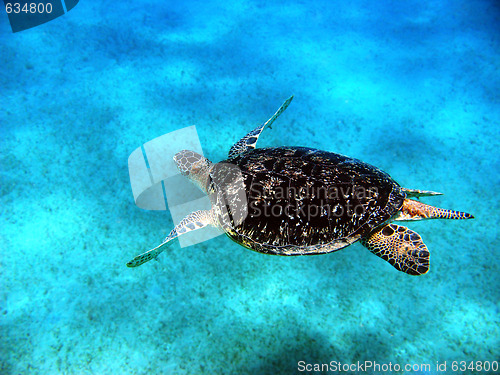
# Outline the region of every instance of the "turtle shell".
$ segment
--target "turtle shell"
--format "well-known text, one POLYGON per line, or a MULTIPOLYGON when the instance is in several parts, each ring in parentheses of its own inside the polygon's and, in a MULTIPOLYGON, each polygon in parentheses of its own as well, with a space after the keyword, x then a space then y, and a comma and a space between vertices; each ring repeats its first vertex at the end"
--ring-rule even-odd
MULTIPOLYGON (((302 147, 279 147, 254 149, 218 164, 235 166, 241 172, 240 181, 246 195, 246 201, 232 191, 220 193, 214 203, 222 207, 225 215, 219 215, 220 225, 231 239, 253 250, 265 253, 287 255, 319 254, 334 251, 353 243, 393 217, 401 208, 406 195, 399 185, 386 173, 364 162, 338 154, 302 147), (232 220, 243 212, 245 216, 243 220, 232 220)), ((225 168, 214 169, 220 174, 225 168)))

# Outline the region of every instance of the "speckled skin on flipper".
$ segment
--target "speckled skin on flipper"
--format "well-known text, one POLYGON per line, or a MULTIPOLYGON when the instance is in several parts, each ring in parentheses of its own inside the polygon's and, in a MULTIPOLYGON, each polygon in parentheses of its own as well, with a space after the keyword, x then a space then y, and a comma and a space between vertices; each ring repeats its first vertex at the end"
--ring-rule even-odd
POLYGON ((176 226, 161 245, 134 258, 126 266, 135 267, 157 257, 173 239, 184 233, 210 225, 220 228, 233 240, 239 244, 261 253, 289 256, 323 254, 341 249, 359 240, 372 252, 388 262, 398 270, 413 275, 421 275, 429 270, 429 251, 419 235, 410 229, 390 222, 438 218, 451 219, 469 219, 474 217, 470 214, 433 207, 409 198, 416 198, 441 194, 430 191, 403 188, 386 173, 375 167, 356 159, 329 152, 303 147, 283 147, 256 149, 257 140, 265 128, 277 119, 292 101, 290 97, 268 121, 250 132, 231 147, 227 160, 214 164, 201 155, 189 150, 180 151, 174 158, 181 173, 188 178, 210 197, 212 208, 207 211, 198 211, 189 215, 176 226))
POLYGON ((208 225, 215 225, 214 219, 211 211, 199 210, 201 211, 196 211, 190 214, 179 223, 164 240, 161 244, 154 248, 133 258, 132 260, 127 263, 127 267, 136 267, 153 259, 156 259, 160 253, 164 251, 172 240, 185 233, 202 228, 208 225))
POLYGON ((373 232, 370 236, 361 239, 361 243, 376 255, 387 261, 397 269, 412 275, 422 275, 429 271, 430 257, 429 251, 419 235, 415 232, 403 226, 393 224, 389 224, 378 230, 373 232))
POLYGON ((287 99, 272 117, 266 122, 250 132, 231 147, 228 156, 230 159, 235 157, 252 149, 255 149, 258 139, 260 135, 266 127, 266 126, 271 127, 272 123, 284 112, 289 105, 293 99, 293 95, 287 99))

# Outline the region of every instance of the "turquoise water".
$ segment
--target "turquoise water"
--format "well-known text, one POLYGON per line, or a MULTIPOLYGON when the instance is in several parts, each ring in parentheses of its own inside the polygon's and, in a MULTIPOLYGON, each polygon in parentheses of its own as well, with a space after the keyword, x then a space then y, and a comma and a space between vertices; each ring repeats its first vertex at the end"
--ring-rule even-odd
MULTIPOLYGON (((452 361, 496 361, 500 359, 498 228, 499 223, 500 9, 496 1, 358 1, 342 2, 230 2, 191 1, 181 2, 149 1, 126 2, 82 1, 64 17, 13 35, 5 13, 0 18, 1 61, 0 86, 1 197, 0 254, 0 374, 278 374, 321 373, 310 366, 301 371, 300 364, 358 363, 400 364, 401 373, 422 374, 452 373, 452 361), (143 143, 175 130, 195 125, 205 155, 213 161, 224 160, 232 143, 269 118, 289 95, 296 96, 288 109, 259 139, 259 146, 301 145, 349 155, 382 168, 404 187, 444 192, 443 196, 423 198, 429 204, 474 213, 474 221, 418 221, 408 225, 422 236, 431 253, 431 271, 416 278, 398 271, 357 243, 334 254, 311 257, 275 257, 246 250, 223 236, 186 248, 176 242, 155 261, 131 270, 124 264, 139 253, 158 244, 174 226, 168 212, 142 210, 135 205, 128 172, 128 156, 143 143), (431 365, 404 372, 403 365, 431 365), (438 371, 437 365, 446 363, 446 371, 438 371)), ((351 368, 343 373, 382 373, 382 369, 351 368)))

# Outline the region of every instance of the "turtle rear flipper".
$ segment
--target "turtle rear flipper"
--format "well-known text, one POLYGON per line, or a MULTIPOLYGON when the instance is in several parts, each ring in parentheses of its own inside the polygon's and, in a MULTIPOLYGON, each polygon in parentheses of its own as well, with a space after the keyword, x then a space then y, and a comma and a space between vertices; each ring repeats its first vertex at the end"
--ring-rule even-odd
POLYGON ((466 219, 472 219, 475 217, 468 213, 464 212, 449 210, 428 205, 421 202, 410 199, 405 199, 399 215, 393 220, 402 221, 408 221, 428 219, 453 219, 457 220, 466 219))
POLYGON ((202 228, 208 225, 213 225, 213 214, 212 210, 208 211, 204 210, 200 210, 192 213, 185 217, 170 233, 160 245, 146 252, 135 257, 127 263, 127 267, 137 267, 153 259, 157 258, 158 255, 166 249, 170 242, 170 241, 183 234, 194 230, 202 228))
POLYGON ((287 99, 272 117, 267 121, 250 132, 236 143, 232 146, 228 154, 228 158, 230 159, 251 149, 255 149, 257 141, 260 135, 266 126, 272 127, 271 125, 283 112, 289 105, 293 98, 292 96, 287 99))
POLYGON ((403 226, 393 224, 389 224, 377 231, 371 233, 366 237, 361 239, 361 243, 376 255, 387 261, 397 269, 411 275, 422 275, 429 271, 430 262, 430 255, 426 246, 423 242, 419 234, 403 226))

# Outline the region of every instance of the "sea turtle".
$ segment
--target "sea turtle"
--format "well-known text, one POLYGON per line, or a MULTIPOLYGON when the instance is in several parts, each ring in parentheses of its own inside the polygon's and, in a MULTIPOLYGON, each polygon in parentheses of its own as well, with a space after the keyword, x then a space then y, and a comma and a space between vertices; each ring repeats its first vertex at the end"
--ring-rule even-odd
POLYGON ((214 164, 204 157, 192 151, 185 150, 175 154, 174 159, 181 173, 211 197, 212 209, 192 212, 176 226, 159 246, 132 259, 126 266, 136 267, 158 256, 172 240, 182 234, 210 225, 220 228, 234 241, 257 252, 288 256, 322 254, 339 250, 359 240, 370 251, 387 261, 398 270, 413 275, 420 275, 429 271, 429 252, 418 233, 392 222, 435 218, 450 219, 468 219, 474 217, 467 213, 437 208, 410 198, 439 195, 435 192, 403 188, 382 170, 356 159, 334 153, 303 147, 256 148, 257 140, 266 126, 270 126, 292 101, 292 95, 269 120, 246 135, 231 147, 227 160, 214 164))

